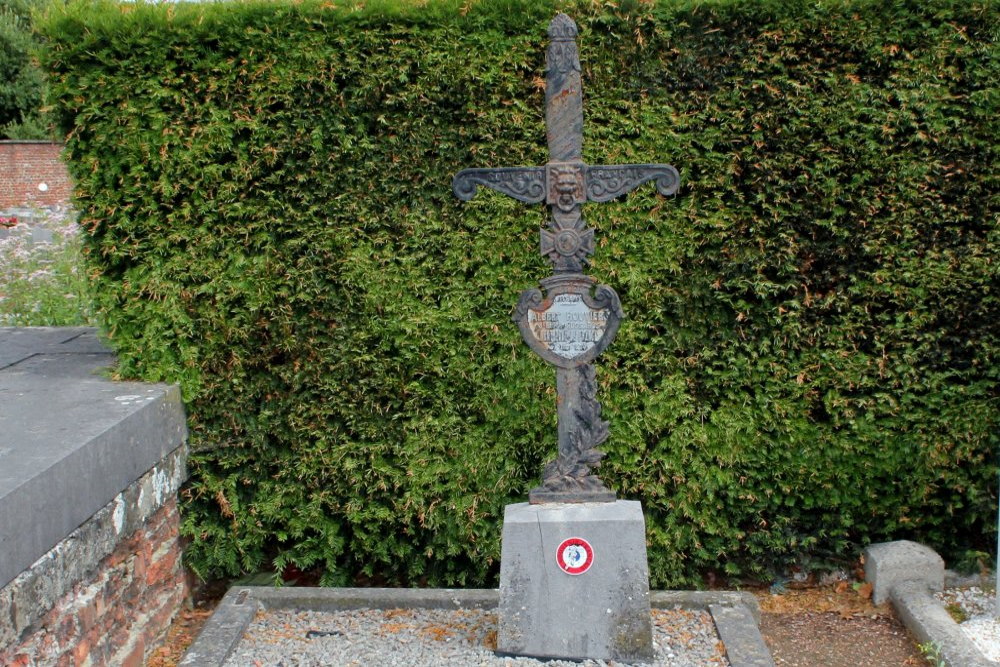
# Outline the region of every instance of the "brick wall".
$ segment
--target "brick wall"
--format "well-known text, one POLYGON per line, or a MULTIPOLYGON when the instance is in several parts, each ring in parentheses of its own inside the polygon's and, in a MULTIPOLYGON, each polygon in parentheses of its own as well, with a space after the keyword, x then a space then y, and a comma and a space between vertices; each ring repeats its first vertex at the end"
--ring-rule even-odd
POLYGON ((44 666, 142 667, 146 658, 159 645, 172 619, 189 596, 187 580, 182 567, 176 490, 184 476, 185 451, 180 449, 128 489, 0 591, 0 665, 13 667, 44 666))
POLYGON ((32 205, 43 206, 67 205, 72 193, 72 185, 67 168, 61 160, 62 143, 39 141, 0 141, 0 209, 32 205))

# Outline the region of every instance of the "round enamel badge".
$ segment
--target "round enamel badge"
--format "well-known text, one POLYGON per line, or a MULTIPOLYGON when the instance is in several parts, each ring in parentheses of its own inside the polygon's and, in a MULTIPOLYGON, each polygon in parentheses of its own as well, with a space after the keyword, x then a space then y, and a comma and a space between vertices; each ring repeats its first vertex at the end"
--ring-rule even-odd
POLYGON ((594 553, 590 543, 580 537, 572 537, 562 541, 557 550, 556 557, 558 566, 566 573, 572 575, 579 575, 585 573, 592 566, 594 559, 594 553))

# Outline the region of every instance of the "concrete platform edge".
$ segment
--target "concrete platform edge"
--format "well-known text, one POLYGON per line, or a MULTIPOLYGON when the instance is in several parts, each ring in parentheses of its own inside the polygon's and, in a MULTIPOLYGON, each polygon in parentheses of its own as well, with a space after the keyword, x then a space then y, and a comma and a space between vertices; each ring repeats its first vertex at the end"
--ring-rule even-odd
MULTIPOLYGON (((408 589, 386 588, 279 588, 264 586, 237 586, 230 589, 180 663, 178 667, 221 667, 241 638, 258 610, 297 609, 316 611, 338 611, 363 608, 385 609, 402 608, 459 609, 495 609, 499 603, 498 589, 408 589)), ((764 643, 759 631, 759 605, 752 593, 727 591, 650 591, 650 601, 652 609, 696 609, 712 613, 711 608, 736 610, 730 615, 729 636, 739 636, 764 643)), ((730 657, 732 667, 763 667, 774 662, 739 662, 730 657)))

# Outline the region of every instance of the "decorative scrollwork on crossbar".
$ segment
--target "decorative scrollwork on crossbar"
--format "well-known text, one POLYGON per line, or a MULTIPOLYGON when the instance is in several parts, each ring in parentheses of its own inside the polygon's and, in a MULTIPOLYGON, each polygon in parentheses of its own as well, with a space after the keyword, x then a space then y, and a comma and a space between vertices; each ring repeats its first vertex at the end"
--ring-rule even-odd
POLYGON ((644 164, 642 165, 626 165, 588 166, 587 171, 587 200, 594 202, 607 202, 629 192, 645 182, 654 181, 658 192, 663 195, 675 194, 679 186, 679 174, 673 166, 664 164, 644 164))
POLYGON ((459 172, 453 178, 453 191, 457 198, 463 201, 470 201, 477 193, 477 185, 495 190, 524 203, 540 203, 546 200, 546 180, 544 167, 508 167, 506 168, 480 168, 466 169, 459 172))

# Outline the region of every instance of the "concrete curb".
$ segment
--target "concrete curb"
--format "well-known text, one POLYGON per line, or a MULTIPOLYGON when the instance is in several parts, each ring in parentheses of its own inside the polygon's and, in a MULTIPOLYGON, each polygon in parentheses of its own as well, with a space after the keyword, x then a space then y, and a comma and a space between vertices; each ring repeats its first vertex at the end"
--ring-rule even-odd
POLYGON ((997 663, 988 659, 965 634, 923 582, 917 581, 910 581, 897 584, 891 590, 890 599, 900 618, 919 643, 932 643, 938 648, 940 659, 944 661, 946 667, 996 667, 997 663))
POLYGON ((376 609, 407 609, 418 608, 441 609, 490 609, 498 607, 498 592, 494 589, 405 589, 383 588, 331 588, 287 587, 283 588, 250 586, 237 589, 246 592, 265 610, 280 609, 306 609, 314 611, 336 611, 365 608, 376 609))
POLYGON ((725 647, 730 664, 735 667, 775 667, 775 663, 760 633, 758 624, 747 607, 741 604, 735 605, 711 604, 709 608, 719 636, 725 647))
POLYGON ((234 589, 229 590, 213 614, 203 627, 197 638, 187 651, 178 667, 213 667, 222 665, 236 646, 260 607, 258 601, 251 597, 248 589, 234 589))
POLYGON ((752 593, 733 591, 650 591, 650 606, 655 609, 672 609, 676 607, 706 611, 711 611, 711 606, 742 606, 747 609, 754 624, 759 624, 760 618, 760 610, 758 600, 752 593))
MULTIPOLYGON (((221 667, 237 644, 258 611, 277 609, 296 609, 316 611, 337 611, 364 608, 385 609, 404 608, 459 609, 495 609, 500 602, 497 589, 398 589, 376 588, 280 588, 261 586, 239 586, 229 590, 180 663, 178 667, 221 667)), ((672 609, 676 607, 710 611, 733 667, 774 667, 773 661, 759 632, 759 606, 755 597, 749 593, 722 591, 652 591, 649 596, 652 609, 672 609)))
POLYGON ((926 545, 903 540, 870 545, 864 552, 866 580, 873 585, 873 601, 877 604, 889 599, 903 623, 920 644, 933 644, 939 650, 939 657, 947 667, 996 667, 997 663, 989 660, 963 631, 932 593, 942 589, 946 578, 943 559, 926 545))

